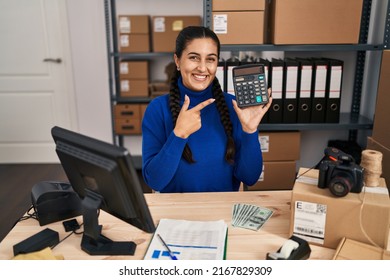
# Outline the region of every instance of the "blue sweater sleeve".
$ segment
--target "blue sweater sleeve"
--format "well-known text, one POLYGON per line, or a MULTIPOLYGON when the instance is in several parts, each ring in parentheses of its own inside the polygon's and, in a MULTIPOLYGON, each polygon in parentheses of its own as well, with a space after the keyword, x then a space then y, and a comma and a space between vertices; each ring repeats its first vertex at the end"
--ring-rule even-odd
POLYGON ((142 172, 146 183, 152 188, 157 191, 161 191, 171 181, 175 174, 182 156, 182 153, 187 142, 187 139, 183 139, 176 136, 173 132, 172 127, 166 127, 173 122, 165 119, 167 118, 171 118, 170 113, 165 109, 164 98, 155 98, 148 106, 145 112, 142 124, 143 143, 142 148, 142 155, 143 165, 142 172))
POLYGON ((229 109, 231 118, 234 128, 233 128, 236 151, 235 162, 234 177, 239 181, 249 186, 254 185, 258 180, 260 176, 262 171, 263 163, 262 153, 258 136, 258 132, 251 133, 247 133, 242 130, 242 127, 237 115, 234 110, 232 105, 232 101, 235 97, 229 94, 225 94, 226 101, 229 109))
POLYGON ((249 186, 254 185, 258 180, 260 176, 262 171, 262 167, 263 163, 262 154, 257 132, 250 134, 246 133, 242 131, 242 136, 239 145, 236 145, 237 150, 236 159, 235 177, 240 181, 249 186))

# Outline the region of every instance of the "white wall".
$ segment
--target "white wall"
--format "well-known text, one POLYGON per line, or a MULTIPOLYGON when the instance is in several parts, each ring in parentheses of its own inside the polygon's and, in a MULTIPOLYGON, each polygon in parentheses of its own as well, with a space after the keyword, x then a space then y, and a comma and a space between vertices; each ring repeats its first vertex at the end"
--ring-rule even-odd
POLYGON ((104 11, 103 1, 89 0, 75 1, 77 0, 67 0, 69 34, 73 67, 73 72, 74 88, 77 106, 78 122, 79 132, 105 141, 112 142, 110 101, 108 81, 108 66, 105 30, 104 11))

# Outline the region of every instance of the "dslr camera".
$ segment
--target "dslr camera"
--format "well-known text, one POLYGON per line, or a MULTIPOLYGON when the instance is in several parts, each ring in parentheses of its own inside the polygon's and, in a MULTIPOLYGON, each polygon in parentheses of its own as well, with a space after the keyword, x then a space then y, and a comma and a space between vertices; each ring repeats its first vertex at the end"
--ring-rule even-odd
POLYGON ((346 195, 350 192, 355 193, 360 193, 363 186, 363 168, 356 164, 352 156, 332 147, 327 147, 324 152, 325 154, 319 165, 319 173, 318 188, 328 188, 332 194, 338 197, 342 197, 346 195))

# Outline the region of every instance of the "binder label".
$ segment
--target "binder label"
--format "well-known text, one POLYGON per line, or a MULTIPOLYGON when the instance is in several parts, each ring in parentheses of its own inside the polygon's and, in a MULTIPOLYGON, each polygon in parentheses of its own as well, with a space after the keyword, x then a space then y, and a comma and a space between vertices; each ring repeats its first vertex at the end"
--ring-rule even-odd
POLYGON ((341 92, 341 87, 342 71, 342 67, 340 66, 333 66, 332 69, 330 82, 329 93, 329 97, 332 98, 340 98, 341 92))
POLYGON ((286 99, 296 99, 297 91, 297 83, 298 71, 298 67, 296 66, 288 66, 287 69, 286 91, 285 95, 286 99))
POLYGON ((316 73, 315 88, 314 97, 317 98, 325 98, 326 81, 327 67, 325 66, 318 65, 316 69, 316 73))
POLYGON ((282 99, 282 94, 283 76, 283 67, 273 67, 272 74, 272 98, 275 99, 282 99))
POLYGON ((301 78, 300 97, 303 98, 310 98, 311 96, 311 89, 312 71, 312 66, 302 66, 301 74, 301 78))

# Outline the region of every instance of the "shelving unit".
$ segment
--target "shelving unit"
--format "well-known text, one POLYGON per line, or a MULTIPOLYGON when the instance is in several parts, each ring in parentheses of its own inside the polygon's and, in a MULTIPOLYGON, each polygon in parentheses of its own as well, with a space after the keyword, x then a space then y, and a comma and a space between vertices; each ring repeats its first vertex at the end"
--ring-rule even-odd
MULTIPOLYGON (((372 0, 364 0, 363 5, 363 11, 361 21, 359 44, 351 44, 341 45, 343 44, 331 45, 324 44, 318 45, 274 45, 270 44, 256 45, 225 45, 221 46, 221 51, 230 51, 234 52, 253 51, 259 52, 264 51, 287 52, 315 52, 319 51, 334 52, 356 52, 357 58, 354 83, 353 95, 350 113, 341 113, 339 123, 308 123, 302 124, 298 123, 288 124, 261 124, 262 130, 269 130, 273 131, 282 130, 350 130, 349 140, 356 140, 357 130, 372 129, 374 121, 360 115, 360 102, 362 94, 362 86, 365 64, 366 51, 382 51, 389 46, 382 44, 367 44, 368 32, 370 20, 371 4, 372 0)), ((203 22, 205 26, 212 27, 212 0, 204 0, 204 17, 203 22)), ((388 28, 385 28, 384 40, 388 40, 389 34, 388 28)), ((389 3, 387 10, 388 10, 387 17, 389 17, 389 3)))
MULTIPOLYGON (((367 93, 362 92, 364 77, 366 54, 369 52, 381 52, 389 47, 388 43, 390 34, 389 27, 390 9, 388 0, 387 3, 386 25, 382 42, 378 44, 373 44, 367 43, 369 29, 372 0, 364 0, 359 42, 359 44, 341 45, 274 45, 270 44, 258 45, 221 45, 221 52, 245 52, 249 51, 260 52, 264 51, 285 52, 314 52, 318 51, 331 52, 356 52, 356 66, 354 78, 351 107, 350 112, 341 114, 339 123, 307 123, 271 124, 265 123, 261 125, 262 130, 274 131, 289 130, 349 130, 349 140, 356 140, 358 130, 369 130, 373 128, 373 120, 363 116, 360 113, 360 106, 362 95, 367 93)), ((149 103, 152 98, 128 98, 120 97, 118 93, 120 87, 118 75, 119 71, 119 62, 121 59, 134 60, 153 60, 168 56, 172 56, 172 53, 119 53, 116 33, 117 35, 116 9, 115 0, 104 0, 105 10, 106 27, 110 86, 110 101, 112 106, 117 103, 149 103)), ((203 0, 203 24, 211 28, 212 16, 212 0, 203 0)), ((115 144, 123 145, 123 139, 124 135, 116 135, 113 128, 113 140, 115 144)), ((112 122, 114 128, 114 116, 112 122)))

